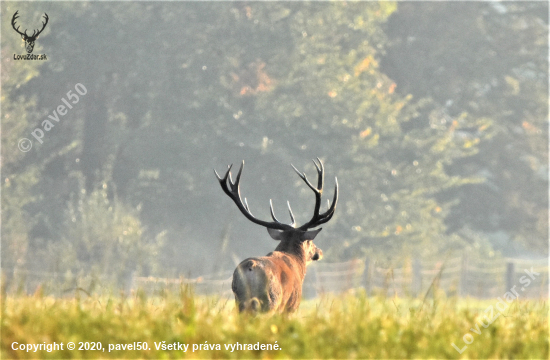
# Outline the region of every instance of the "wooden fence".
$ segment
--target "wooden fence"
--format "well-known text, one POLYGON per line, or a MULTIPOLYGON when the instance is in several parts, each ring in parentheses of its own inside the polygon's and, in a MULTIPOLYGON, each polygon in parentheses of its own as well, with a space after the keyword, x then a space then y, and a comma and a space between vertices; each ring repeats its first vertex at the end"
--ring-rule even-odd
MULTIPOLYGON (((459 257, 440 261, 427 262, 413 261, 400 267, 382 266, 370 259, 361 260, 357 259, 339 263, 331 263, 321 262, 310 265, 303 286, 303 297, 313 298, 326 293, 341 293, 352 290, 365 289, 368 295, 379 294, 389 296, 423 296, 428 290, 443 291, 449 296, 484 298, 496 298, 511 290, 517 291, 519 298, 549 298, 548 259, 532 260, 514 259, 510 258, 497 260, 459 257)), ((223 296, 232 297, 231 287, 232 271, 225 271, 214 275, 203 276, 193 279, 172 279, 145 277, 135 277, 131 287, 151 290, 184 284, 192 284, 198 294, 217 294, 223 296)))
POLYGON ((479 298, 496 298, 513 289, 519 293, 520 297, 531 298, 548 298, 548 259, 535 260, 509 259, 494 260, 458 257, 443 261, 423 262, 416 260, 399 267, 382 266, 369 259, 350 261, 344 263, 330 264, 316 264, 309 272, 304 285, 308 292, 308 296, 321 294, 327 292, 341 292, 364 287, 368 295, 375 294, 419 297, 424 294, 431 288, 437 291, 443 291, 449 296, 457 295, 463 297, 469 296, 479 298))
MULTIPOLYGON (((484 298, 495 298, 503 296, 505 292, 513 290, 519 294, 519 298, 549 298, 548 259, 532 260, 507 258, 503 259, 488 259, 458 257, 439 261, 423 261, 413 260, 399 266, 385 266, 374 259, 357 259, 339 263, 315 262, 310 265, 303 286, 303 297, 313 298, 326 293, 341 293, 364 288, 368 295, 378 294, 387 296, 412 297, 423 296, 431 289, 444 292, 449 296, 484 298)), ((78 276, 66 274, 21 271, 6 273, 8 280, 7 291, 22 291, 31 294, 39 288, 46 289, 45 293, 57 296, 73 295, 75 289, 99 293, 105 290, 116 288, 116 284, 110 285, 107 277, 78 276), (91 284, 102 284, 99 287, 91 284)), ((198 295, 215 295, 232 298, 231 283, 233 270, 228 270, 214 274, 192 278, 168 278, 128 276, 124 286, 126 291, 142 289, 151 294, 168 289, 178 289, 183 284, 192 285, 198 295)))

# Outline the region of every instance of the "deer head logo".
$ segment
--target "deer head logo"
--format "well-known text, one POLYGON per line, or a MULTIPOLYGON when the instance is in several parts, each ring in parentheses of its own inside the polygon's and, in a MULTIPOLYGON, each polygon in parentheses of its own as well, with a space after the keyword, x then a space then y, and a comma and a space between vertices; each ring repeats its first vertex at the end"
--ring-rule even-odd
POLYGON ((21 35, 23 40, 25 41, 25 45, 27 53, 32 53, 34 46, 36 40, 40 34, 45 28, 47 24, 49 19, 46 13, 44 15, 45 22, 41 23, 43 24, 42 29, 38 30, 34 30, 32 35, 30 37, 27 33, 27 30, 23 33, 19 31, 19 25, 16 29, 16 20, 19 16, 18 15, 18 11, 13 15, 11 22, 13 29, 19 34, 21 35))

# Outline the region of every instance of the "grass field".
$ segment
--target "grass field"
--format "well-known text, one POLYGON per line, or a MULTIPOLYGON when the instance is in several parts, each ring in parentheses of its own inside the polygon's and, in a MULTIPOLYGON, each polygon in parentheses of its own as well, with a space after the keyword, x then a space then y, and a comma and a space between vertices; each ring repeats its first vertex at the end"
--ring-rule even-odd
POLYGON ((1 341, 1 359, 16 358, 185 358, 346 358, 518 358, 547 359, 549 355, 548 330, 548 301, 511 301, 501 313, 496 304, 497 300, 485 301, 450 298, 431 299, 424 302, 420 300, 377 297, 367 297, 360 293, 303 302, 298 312, 290 315, 260 315, 256 317, 236 314, 233 300, 196 296, 188 289, 182 289, 179 294, 164 293, 151 298, 139 292, 128 296, 97 297, 84 295, 69 299, 52 298, 40 295, 30 296, 2 296, 1 341), (47 345, 63 343, 63 349, 48 351, 47 345), (76 349, 68 350, 69 342, 75 343, 76 349), (31 351, 21 350, 32 343, 31 351), (178 345, 184 349, 187 343, 187 351, 177 349, 178 345), (452 343, 463 352, 455 350, 452 343))

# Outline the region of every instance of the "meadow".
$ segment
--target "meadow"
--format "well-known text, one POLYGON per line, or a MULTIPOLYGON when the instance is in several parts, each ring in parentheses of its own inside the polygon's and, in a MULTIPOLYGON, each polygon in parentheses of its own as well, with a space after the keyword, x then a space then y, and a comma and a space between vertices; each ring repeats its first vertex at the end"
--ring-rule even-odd
POLYGON ((79 292, 69 298, 54 298, 38 293, 34 295, 2 295, 1 324, 1 355, 2 359, 123 358, 169 359, 184 358, 316 358, 339 358, 343 359, 366 358, 518 358, 545 359, 549 358, 548 327, 548 301, 512 301, 505 307, 496 305, 497 300, 483 300, 437 297, 426 299, 406 299, 380 296, 368 297, 362 292, 338 296, 328 296, 304 302, 295 314, 263 314, 256 316, 236 314, 233 300, 216 297, 196 296, 190 288, 183 288, 178 292, 162 292, 153 296, 138 291, 131 294, 117 294, 109 296, 90 296, 79 292), (68 350, 69 343, 74 343, 76 349, 68 350), (58 349, 46 348, 55 342, 58 349), (33 344, 27 352, 27 344, 33 344))

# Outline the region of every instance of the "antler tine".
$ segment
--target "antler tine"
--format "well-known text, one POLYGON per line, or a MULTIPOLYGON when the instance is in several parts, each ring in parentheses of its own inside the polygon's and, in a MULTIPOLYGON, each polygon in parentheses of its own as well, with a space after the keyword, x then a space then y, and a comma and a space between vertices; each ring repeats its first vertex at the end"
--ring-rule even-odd
MULTIPOLYGON (((326 212, 321 215, 321 217, 324 217, 329 216, 329 217, 325 222, 329 220, 332 216, 334 213, 335 208, 337 203, 338 197, 338 182, 336 176, 335 179, 335 186, 333 199, 332 203, 326 212)), ((327 205, 330 204, 327 198, 327 205)))
POLYGON ((277 223, 281 224, 283 223, 279 221, 275 216, 273 206, 272 199, 270 199, 270 211, 272 219, 277 223))
POLYGON ((321 205, 321 198, 323 189, 324 177, 324 168, 322 163, 320 159, 317 157, 318 163, 319 161, 319 165, 318 167, 314 160, 312 160, 317 170, 318 176, 318 192, 315 193, 316 198, 314 210, 314 217, 320 216, 319 215, 319 213, 321 205))
POLYGON ((244 167, 244 160, 243 160, 240 167, 239 171, 235 180, 235 185, 237 185, 237 188, 240 181, 240 176, 241 178, 242 171, 244 167))
POLYGON ((230 177, 230 171, 233 164, 229 165, 228 164, 228 168, 223 178, 219 176, 216 170, 214 169, 215 174, 218 179, 221 182, 219 183, 226 182, 228 177, 229 175, 230 177))
POLYGON ((287 201, 288 208, 290 217, 292 222, 290 225, 294 227, 296 223, 295 220, 295 219, 292 212, 289 201, 287 201))
POLYGON ((324 166, 318 156, 317 159, 319 163, 319 165, 313 160, 312 160, 317 170, 318 176, 318 189, 321 193, 323 189, 324 179, 324 166))
POLYGON ((234 183, 232 177, 232 175, 230 171, 232 166, 234 165, 232 163, 228 168, 227 173, 229 181, 230 186, 233 188, 234 183))
POLYGON ((312 185, 307 178, 305 174, 306 173, 302 173, 296 169, 292 163, 291 165, 295 171, 299 176, 308 186, 312 190, 316 193, 320 192, 319 191, 319 190, 312 185))
MULTIPOLYGON (((296 223, 295 220, 294 216, 291 209, 289 201, 287 201, 287 202, 289 213, 291 220, 290 226, 294 227, 296 223)), ((285 225, 281 222, 275 217, 273 206, 272 199, 270 199, 270 210, 272 218, 275 222, 285 225)))
POLYGON ((229 172, 229 168, 230 170, 232 165, 233 167, 233 164, 232 164, 228 166, 227 172, 226 172, 224 177, 222 178, 214 168, 214 173, 218 179, 219 182, 221 183, 226 180, 227 180, 227 176, 229 172))

